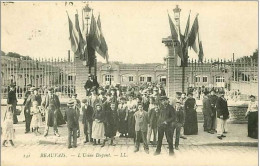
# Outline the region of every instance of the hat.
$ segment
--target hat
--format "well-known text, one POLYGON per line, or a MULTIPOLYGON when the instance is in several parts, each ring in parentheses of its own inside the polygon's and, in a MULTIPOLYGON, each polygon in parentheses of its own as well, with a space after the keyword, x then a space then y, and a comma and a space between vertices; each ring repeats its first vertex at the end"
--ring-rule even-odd
POLYGON ((72 106, 74 104, 75 100, 71 99, 70 99, 67 104, 67 106, 72 106))
POLYGON ((125 97, 121 97, 120 100, 126 100, 126 98, 125 97))
POLYGON ((82 102, 83 103, 87 103, 87 99, 83 99, 82 102))
POLYGON ((224 91, 220 91, 219 94, 225 94, 225 92, 224 91))
POLYGON ((177 100, 176 105, 177 103, 182 104, 180 103, 182 102, 178 101, 177 100))
POLYGON ((77 97, 77 94, 75 93, 71 95, 77 97))
POLYGON ((215 89, 211 89, 210 93, 211 92, 216 92, 215 89))
POLYGON ((193 92, 188 92, 188 95, 192 95, 193 97, 193 92))
POLYGON ((36 87, 32 87, 28 90, 31 91, 37 90, 37 88, 36 87))
POLYGON ((30 84, 28 84, 27 87, 32 87, 32 85, 30 84))
POLYGON ((207 91, 202 92, 205 94, 203 95, 208 95, 210 93, 207 91))
POLYGON ((17 85, 13 84, 10 84, 10 87, 15 87, 17 85))
POLYGON ((50 88, 49 86, 48 91, 53 91, 54 90, 51 86, 50 88))
POLYGON ((167 100, 170 99, 166 96, 162 96, 161 95, 160 100, 167 100))
POLYGON ((250 95, 249 98, 257 98, 253 95, 250 95))
POLYGON ((181 95, 183 93, 179 92, 176 92, 176 95, 181 95))

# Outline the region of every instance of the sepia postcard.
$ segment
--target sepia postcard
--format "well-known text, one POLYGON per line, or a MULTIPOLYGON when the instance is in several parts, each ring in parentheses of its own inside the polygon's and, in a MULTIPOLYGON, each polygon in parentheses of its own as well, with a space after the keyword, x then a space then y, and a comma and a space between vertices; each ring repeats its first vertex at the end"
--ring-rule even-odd
POLYGON ((1 142, 1 166, 57 166, 102 165, 147 165, 206 166, 254 166, 258 165, 258 56, 258 22, 258 1, 19 1, 1 1, 1 142))

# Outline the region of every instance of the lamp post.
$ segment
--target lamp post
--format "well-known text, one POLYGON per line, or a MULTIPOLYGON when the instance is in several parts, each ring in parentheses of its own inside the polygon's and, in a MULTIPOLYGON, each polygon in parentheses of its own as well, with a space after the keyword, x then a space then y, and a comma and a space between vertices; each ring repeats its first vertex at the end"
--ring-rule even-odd
MULTIPOLYGON (((175 22, 176 22, 176 26, 178 29, 179 35, 181 34, 180 23, 180 14, 181 10, 177 4, 176 7, 173 9, 175 22)), ((185 90, 185 66, 186 59, 183 59, 182 64, 181 62, 182 66, 181 64, 182 68, 182 92, 186 91, 185 90)), ((179 36, 180 42, 179 40, 180 44, 182 42, 181 40, 181 36, 179 36)), ((174 46, 176 46, 176 41, 172 41, 174 42, 174 46)), ((176 61, 178 57, 176 55, 176 61)), ((182 46, 181 44, 180 46, 182 46)))

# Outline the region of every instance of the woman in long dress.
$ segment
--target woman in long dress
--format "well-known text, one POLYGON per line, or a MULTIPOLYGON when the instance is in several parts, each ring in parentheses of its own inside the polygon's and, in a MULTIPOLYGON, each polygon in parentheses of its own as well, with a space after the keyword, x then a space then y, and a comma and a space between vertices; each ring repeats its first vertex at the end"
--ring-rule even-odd
POLYGON ((127 135, 128 130, 127 129, 127 109, 126 100, 123 96, 120 100, 120 104, 118 106, 118 111, 119 123, 118 127, 120 128, 118 128, 120 135, 120 137, 126 137, 127 135))
POLYGON ((196 110, 197 104, 196 106, 196 101, 193 97, 193 93, 191 91, 189 94, 188 92, 188 97, 184 104, 185 114, 184 132, 185 135, 197 135, 198 133, 198 129, 197 114, 196 110))
POLYGON ((127 107, 128 109, 127 114, 128 133, 128 138, 135 138, 135 121, 134 114, 136 111, 137 106, 137 102, 133 99, 133 95, 131 93, 129 96, 129 101, 127 103, 127 107))
POLYGON ((254 138, 257 139, 258 137, 258 104, 256 100, 255 101, 255 96, 251 95, 250 98, 250 100, 246 114, 246 117, 248 117, 248 137, 254 138))

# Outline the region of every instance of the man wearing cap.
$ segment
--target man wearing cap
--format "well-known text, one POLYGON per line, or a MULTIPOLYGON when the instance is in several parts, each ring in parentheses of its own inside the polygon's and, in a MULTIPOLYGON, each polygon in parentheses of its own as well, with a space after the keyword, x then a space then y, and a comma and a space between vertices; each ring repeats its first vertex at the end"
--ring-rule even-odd
POLYGON ((154 87, 153 90, 153 94, 151 96, 155 98, 155 103, 160 104, 160 96, 159 91, 157 87, 154 87))
MULTIPOLYGON (((81 103, 79 99, 77 99, 77 94, 73 94, 72 96, 72 100, 74 100, 74 107, 77 113, 78 119, 80 115, 81 103)), ((77 137, 79 138, 80 137, 80 133, 79 122, 77 122, 77 137)))
POLYGON ((10 91, 8 92, 7 103, 9 108, 10 106, 13 114, 13 122, 15 125, 18 121, 17 117, 15 113, 16 109, 16 106, 18 101, 16 97, 15 86, 16 85, 12 84, 10 86, 10 91))
POLYGON ((173 143, 173 128, 172 123, 175 123, 176 119, 176 112, 174 108, 170 105, 168 101, 168 97, 164 96, 160 97, 162 104, 160 107, 159 115, 157 123, 158 125, 158 138, 157 147, 155 152, 154 155, 160 155, 163 137, 165 134, 169 147, 169 155, 173 155, 174 154, 173 143))
POLYGON ((175 142, 175 149, 178 150, 180 134, 181 129, 184 125, 184 111, 180 101, 177 101, 175 106, 176 114, 176 123, 174 125, 174 129, 176 133, 175 142))
POLYGON ((28 97, 25 103, 25 111, 26 109, 25 115, 25 119, 26 123, 25 124, 26 126, 25 133, 28 133, 30 130, 30 125, 32 117, 31 112, 32 103, 35 101, 37 101, 38 105, 40 106, 42 101, 41 97, 42 96, 38 94, 38 89, 34 87, 31 87, 30 90, 31 93, 28 97))
POLYGON ((82 102, 83 103, 82 110, 83 115, 82 122, 83 126, 84 124, 84 129, 85 139, 84 143, 91 142, 93 142, 92 135, 92 128, 93 120, 92 118, 94 113, 94 109, 93 108, 90 104, 87 99, 83 99, 82 102))
POLYGON ((73 148, 76 148, 77 146, 77 137, 78 121, 78 117, 75 107, 75 101, 76 100, 72 99, 67 103, 68 108, 66 110, 65 114, 64 119, 67 123, 68 133, 68 147, 69 149, 72 148, 71 143, 71 137, 73 137, 73 148))
POLYGON ((92 88, 94 85, 91 75, 89 73, 88 79, 85 84, 84 87, 86 91, 86 96, 90 96, 91 92, 90 94, 92 88))
POLYGON ((227 101, 224 96, 225 94, 225 92, 223 91, 220 92, 220 97, 218 98, 216 102, 217 118, 217 137, 218 139, 222 139, 223 137, 227 137, 224 134, 225 130, 226 132, 227 126, 227 119, 229 119, 229 113, 228 108, 227 101))
POLYGON ((45 110, 46 114, 45 112, 46 119, 45 117, 46 124, 45 127, 45 131, 44 136, 46 137, 48 134, 49 126, 50 128, 53 124, 54 134, 55 135, 59 137, 60 136, 58 132, 58 126, 57 122, 58 118, 58 111, 60 108, 60 102, 58 97, 54 92, 53 88, 49 88, 48 90, 48 94, 44 97, 44 101, 42 102, 42 106, 45 110))

